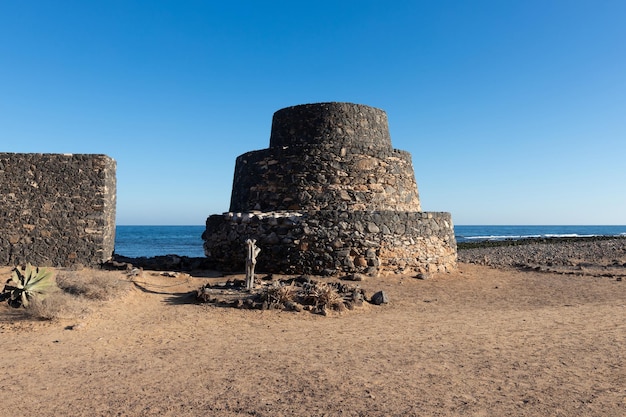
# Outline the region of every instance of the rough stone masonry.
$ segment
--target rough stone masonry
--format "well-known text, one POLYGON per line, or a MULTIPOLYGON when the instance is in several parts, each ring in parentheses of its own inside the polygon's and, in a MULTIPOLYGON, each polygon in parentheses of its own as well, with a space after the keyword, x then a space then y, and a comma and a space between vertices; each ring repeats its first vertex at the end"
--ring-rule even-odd
POLYGON ((0 265, 16 265, 28 262, 38 266, 70 266, 75 265, 96 266, 110 259, 114 250, 116 199, 116 162, 106 155, 72 154, 40 154, 0 153, 0 265))
POLYGON ((256 239, 261 251, 257 259, 257 270, 278 273, 312 273, 316 274, 365 273, 372 275, 391 273, 451 271, 456 268, 456 245, 451 214, 443 212, 422 212, 410 153, 392 148, 386 112, 359 104, 330 102, 295 106, 282 109, 274 113, 269 148, 246 153, 237 157, 229 212, 208 217, 203 237, 206 256, 224 271, 242 271, 245 264, 245 240, 256 239))

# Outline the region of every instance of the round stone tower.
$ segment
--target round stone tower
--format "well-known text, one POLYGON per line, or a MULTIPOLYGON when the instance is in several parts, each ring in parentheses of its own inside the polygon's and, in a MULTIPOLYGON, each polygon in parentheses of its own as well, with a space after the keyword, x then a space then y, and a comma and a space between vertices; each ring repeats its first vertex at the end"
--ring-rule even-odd
POLYGON ((444 271, 456 267, 456 245, 450 213, 422 213, 410 153, 392 148, 386 113, 379 109, 358 104, 333 102, 293 106, 277 111, 273 118, 269 148, 246 153, 237 157, 229 213, 209 217, 204 237, 206 255, 226 270, 243 269, 243 242, 249 238, 257 239, 262 250, 258 260, 258 267, 269 272, 310 273, 366 272, 372 274, 391 271, 401 272, 407 269, 444 271))
POLYGON ((387 210, 420 211, 420 205, 410 153, 392 149, 386 112, 372 107, 348 103, 320 103, 290 107, 277 111, 274 115, 269 149, 245 153, 237 158, 229 211, 240 212, 255 210, 387 210))

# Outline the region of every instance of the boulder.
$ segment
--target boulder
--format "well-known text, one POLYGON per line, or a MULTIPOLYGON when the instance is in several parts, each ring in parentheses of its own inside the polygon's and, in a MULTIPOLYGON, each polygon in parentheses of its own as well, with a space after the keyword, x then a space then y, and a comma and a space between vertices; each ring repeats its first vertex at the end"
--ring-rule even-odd
POLYGON ((371 298, 371 303, 376 305, 380 305, 389 303, 389 300, 387 294, 383 291, 377 291, 371 298))

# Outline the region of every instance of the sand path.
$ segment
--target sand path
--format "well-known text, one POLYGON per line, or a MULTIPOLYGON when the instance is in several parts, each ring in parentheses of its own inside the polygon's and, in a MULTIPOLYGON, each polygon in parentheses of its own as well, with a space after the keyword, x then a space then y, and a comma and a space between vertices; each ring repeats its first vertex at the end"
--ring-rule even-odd
POLYGON ((146 274, 138 279, 143 289, 135 288, 121 300, 108 303, 84 320, 36 323, 16 321, 6 309, 0 311, 0 348, 3 352, 0 388, 4 395, 0 415, 23 416, 239 416, 287 416, 292 415, 325 416, 494 416, 625 416, 626 406, 626 283, 614 279, 505 270, 462 264, 458 273, 441 275, 425 281, 404 277, 372 279, 362 284, 370 292, 381 289, 387 291, 392 303, 324 317, 306 313, 239 310, 189 304, 184 294, 205 282, 198 278, 168 278, 146 274))

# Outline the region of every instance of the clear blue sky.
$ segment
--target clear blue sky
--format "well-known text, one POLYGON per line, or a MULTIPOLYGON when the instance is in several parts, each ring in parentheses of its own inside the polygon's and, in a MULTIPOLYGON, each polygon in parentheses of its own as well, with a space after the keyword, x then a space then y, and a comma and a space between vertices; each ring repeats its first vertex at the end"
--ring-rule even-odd
POLYGON ((241 153, 268 147, 272 113, 286 106, 327 101, 346 101, 378 107, 387 112, 394 147, 411 152, 423 210, 451 212, 455 224, 626 224, 626 0, 360 1, 85 1, 81 0, 19 1, 0 0, 0 152, 106 153, 118 161, 118 224, 203 224, 207 216, 228 210, 235 158, 241 153))

